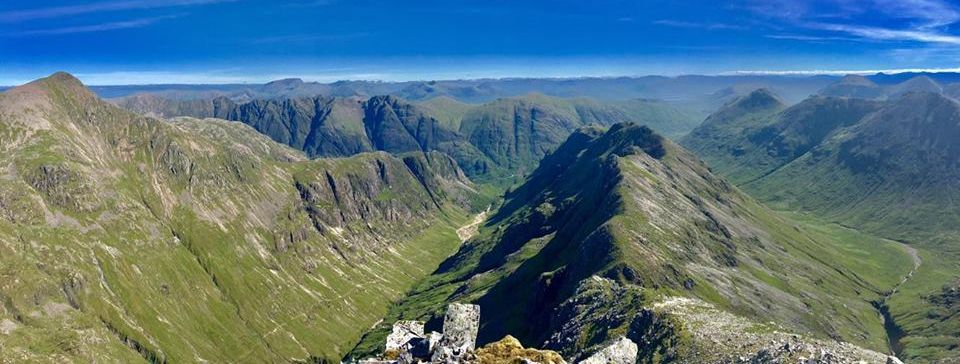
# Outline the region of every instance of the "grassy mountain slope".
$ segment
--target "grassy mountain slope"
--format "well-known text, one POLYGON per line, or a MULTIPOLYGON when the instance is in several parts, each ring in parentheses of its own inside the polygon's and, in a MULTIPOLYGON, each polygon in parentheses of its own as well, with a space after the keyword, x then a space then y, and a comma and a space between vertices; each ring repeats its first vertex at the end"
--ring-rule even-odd
MULTIPOLYGON (((726 104, 717 111, 709 116, 702 124, 681 139, 680 143, 701 157, 710 165, 719 168, 728 167, 737 162, 726 156, 740 156, 747 153, 745 136, 752 132, 757 133, 762 128, 769 125, 771 117, 783 110, 786 106, 781 99, 768 90, 764 89, 757 89, 746 95, 741 96, 726 104)), ((732 181, 737 182, 737 176, 732 176, 732 181)))
POLYGON ((168 122, 138 116, 99 100, 70 75, 58 74, 0 94, 0 299, 0 357, 15 361, 132 362, 140 358, 158 362, 284 362, 315 359, 338 360, 411 284, 427 274, 460 245, 455 227, 467 220, 465 206, 474 200, 472 187, 450 159, 438 153, 411 153, 398 158, 382 153, 367 153, 348 158, 309 161, 300 154, 240 124, 214 120, 180 119, 168 122))
MULTIPOLYGON (((735 128, 713 131, 711 136, 693 134, 683 141, 688 145, 703 145, 718 137, 744 147, 737 150, 719 148, 696 148, 718 173, 740 183, 742 188, 776 208, 811 212, 828 221, 834 221, 884 237, 908 242, 919 249, 919 269, 887 302, 893 323, 890 328, 904 357, 922 362, 957 356, 959 326, 955 313, 960 311, 960 302, 950 298, 950 291, 960 277, 960 231, 960 211, 952 201, 957 200, 960 154, 955 142, 960 139, 960 104, 938 93, 911 92, 881 103, 850 98, 814 97, 770 119, 769 125, 779 131, 773 140, 782 137, 790 124, 785 116, 804 105, 809 109, 799 121, 807 138, 785 158, 777 158, 780 149, 753 134, 735 128)), ((930 82, 919 80, 921 86, 930 82)))
POLYGON ((440 96, 424 100, 416 103, 424 112, 434 117, 446 128, 450 130, 459 130, 462 119, 464 114, 475 105, 466 103, 447 96, 440 96))
MULTIPOLYGON (((892 288, 908 270, 910 258, 899 244, 850 232, 836 234, 833 228, 812 227, 786 219, 758 204, 721 179, 713 176, 697 158, 646 128, 630 124, 616 124, 607 131, 586 128, 572 134, 556 151, 545 158, 522 186, 509 193, 503 206, 481 229, 481 234, 467 243, 434 274, 417 285, 408 297, 392 308, 386 321, 421 318, 436 327, 445 302, 468 301, 480 304, 483 311, 479 340, 487 343, 510 333, 528 346, 544 346, 574 358, 621 334, 643 343, 643 362, 682 359, 697 361, 684 330, 697 330, 643 309, 662 296, 698 297, 734 314, 782 324, 790 330, 816 336, 843 339, 885 352, 887 339, 879 316, 870 303, 892 288), (601 276, 629 289, 598 288, 593 282, 601 276), (877 274, 877 267, 894 267, 877 274)), ((365 337, 354 353, 372 352, 386 333, 387 325, 381 325, 365 337)))
MULTIPOLYGON (((929 93, 911 93, 826 139, 797 160, 783 166, 774 173, 744 187, 765 199, 781 204, 830 213, 831 218, 902 240, 924 240, 927 247, 936 242, 960 238, 954 231, 960 219, 960 208, 947 202, 956 198, 960 171, 960 147, 955 142, 960 139, 960 104, 940 95, 929 93), (817 181, 817 189, 808 188, 814 175, 817 181)), ((958 248, 945 245, 935 247, 942 251, 952 250, 959 253, 958 248)))
MULTIPOLYGON (((759 112, 737 107, 728 115, 726 109, 709 117, 705 123, 681 140, 682 144, 700 155, 723 175, 735 183, 741 184, 758 179, 801 156, 818 145, 836 130, 857 123, 866 115, 881 108, 882 103, 861 99, 815 96, 775 113, 768 112, 780 108, 780 105, 759 112)), ((727 106, 735 106, 748 99, 741 99, 727 106)))

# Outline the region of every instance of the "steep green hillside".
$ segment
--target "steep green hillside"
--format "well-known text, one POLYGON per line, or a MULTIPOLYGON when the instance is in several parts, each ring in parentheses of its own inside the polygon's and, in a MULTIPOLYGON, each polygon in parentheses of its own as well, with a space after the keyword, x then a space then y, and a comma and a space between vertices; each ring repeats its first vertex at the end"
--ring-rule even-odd
MULTIPOLYGON (((826 220, 841 223, 881 236, 907 242, 919 249, 920 265, 917 272, 886 302, 893 321, 891 328, 903 357, 919 361, 958 356, 960 326, 954 313, 960 311, 960 302, 950 298, 950 291, 960 277, 960 210, 953 202, 960 197, 960 152, 955 141, 960 140, 960 103, 937 93, 912 92, 882 103, 857 99, 814 97, 756 125, 770 124, 753 133, 736 128, 710 130, 684 139, 684 143, 694 147, 718 173, 738 182, 744 190, 777 208, 811 212, 826 220), (696 148, 720 139, 741 148, 696 148), (796 140, 800 143, 787 143, 786 154, 778 145, 778 140, 796 140), (790 123, 790 113, 805 116, 790 123), (790 125, 801 125, 803 129, 791 131, 790 125), (778 133, 764 134, 762 130, 774 130, 778 133)), ((930 84, 920 80, 911 84, 930 84)))
POLYGON ((460 132, 498 165, 521 176, 532 171, 543 156, 552 151, 576 128, 589 125, 610 125, 620 122, 634 122, 646 125, 656 130, 669 130, 674 136, 689 131, 697 120, 694 114, 685 112, 661 102, 646 100, 633 100, 611 103, 606 103, 588 99, 562 99, 533 94, 518 98, 502 99, 470 109, 461 117, 460 132))
MULTIPOLYGON (((522 186, 509 193, 503 206, 484 225, 479 236, 469 241, 435 273, 417 285, 405 299, 391 309, 385 323, 400 319, 423 319, 436 328, 445 302, 466 301, 478 303, 483 310, 479 341, 490 342, 510 333, 526 345, 555 349, 572 359, 621 334, 642 343, 641 362, 680 360, 695 362, 708 358, 691 350, 701 344, 689 342, 697 328, 644 309, 666 296, 698 297, 725 311, 766 322, 773 321, 794 332, 852 342, 880 351, 887 351, 887 339, 880 316, 871 304, 892 288, 908 273, 911 259, 900 244, 836 228, 824 228, 790 220, 763 207, 720 178, 714 177, 698 159, 649 129, 631 124, 616 124, 607 131, 591 128, 578 130, 543 161, 522 186), (600 277, 612 280, 611 286, 601 281, 600 277)), ((357 355, 375 350, 389 326, 383 324, 369 333, 354 351, 357 355)))
POLYGON ((960 244, 931 245, 940 242, 960 239, 956 229, 960 220, 960 207, 947 202, 957 197, 960 184, 960 146, 956 143, 960 138, 960 104, 943 96, 931 93, 912 93, 886 105, 879 111, 836 133, 791 163, 785 165, 766 177, 746 185, 746 189, 774 203, 829 213, 831 218, 897 239, 915 241, 938 250, 960 253, 960 244), (807 188, 815 180, 817 189, 807 188))
POLYGON ((692 107, 678 106, 662 101, 647 99, 635 99, 614 103, 610 105, 622 111, 622 117, 613 120, 620 122, 633 122, 648 126, 656 132, 674 140, 678 139, 699 126, 707 115, 692 107))
POLYGON ((881 108, 882 103, 862 99, 814 96, 800 103, 775 113, 768 112, 781 108, 779 104, 758 111, 739 106, 750 99, 743 98, 708 118, 703 124, 681 140, 682 144, 699 155, 721 174, 733 182, 741 184, 760 178, 803 155, 826 139, 833 132, 841 128, 855 124, 866 115, 881 108))
POLYGON ((456 131, 460 129, 460 124, 465 113, 476 105, 470 104, 445 96, 440 96, 424 100, 416 103, 425 113, 434 117, 447 129, 456 131))
MULTIPOLYGON (((770 118, 787 107, 782 100, 767 89, 757 89, 746 95, 740 96, 729 102, 708 117, 703 123, 681 139, 680 144, 697 154, 713 167, 724 166, 732 162, 724 157, 729 155, 738 156, 745 154, 743 143, 744 136, 750 131, 761 128, 769 123, 770 118)), ((734 175, 733 181, 737 182, 734 175)))
POLYGON ((450 158, 438 153, 409 153, 400 158, 383 153, 367 153, 348 158, 311 160, 241 124, 212 120, 179 119, 169 122, 141 117, 99 100, 70 75, 58 74, 0 94, 0 308, 0 358, 14 362, 135 362, 141 359, 156 362, 280 362, 339 359, 409 286, 429 273, 461 244, 455 229, 468 220, 466 208, 477 201, 473 188, 450 158))
POLYGON ((583 125, 574 107, 558 100, 539 96, 532 96, 528 98, 501 99, 470 110, 464 115, 459 132, 496 164, 521 176, 533 170, 540 159, 556 147, 575 129, 583 125))

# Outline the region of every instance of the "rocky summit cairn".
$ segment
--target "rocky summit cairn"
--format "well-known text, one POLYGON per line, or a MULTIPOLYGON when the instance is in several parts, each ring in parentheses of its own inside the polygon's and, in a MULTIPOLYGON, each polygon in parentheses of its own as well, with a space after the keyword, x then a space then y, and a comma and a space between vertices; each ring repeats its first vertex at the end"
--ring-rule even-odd
MULTIPOLYGON (((424 336, 424 323, 420 321, 398 321, 393 325, 392 332, 388 335, 384 353, 378 358, 373 358, 359 361, 363 364, 403 364, 424 363, 449 364, 511 364, 520 363, 567 364, 557 352, 523 347, 517 339, 509 336, 498 342, 491 343, 482 348, 476 349, 476 339, 479 331, 480 307, 476 305, 454 303, 449 305, 443 321, 443 333, 432 332, 424 336)), ((610 352, 609 358, 622 358, 618 355, 622 350, 610 352)), ((637 357, 636 345, 633 345, 633 358, 637 357)), ((622 361, 609 361, 618 364, 622 361)), ((609 362, 599 361, 604 364, 609 362)))
POLYGON ((367 364, 382 363, 401 364, 426 362, 439 363, 471 363, 476 361, 473 354, 479 329, 480 307, 476 305, 454 303, 449 305, 444 319, 443 333, 432 332, 424 335, 424 323, 420 321, 398 321, 393 325, 392 332, 388 335, 384 353, 380 358, 363 360, 367 364))
POLYGON ((628 339, 623 337, 586 359, 580 362, 580 364, 632 364, 636 362, 638 352, 638 348, 637 344, 628 339))

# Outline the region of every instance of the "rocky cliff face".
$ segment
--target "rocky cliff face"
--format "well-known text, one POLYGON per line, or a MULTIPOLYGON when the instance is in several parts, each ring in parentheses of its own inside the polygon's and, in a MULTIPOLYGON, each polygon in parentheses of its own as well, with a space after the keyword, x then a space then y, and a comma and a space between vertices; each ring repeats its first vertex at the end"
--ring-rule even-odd
POLYGON ((254 362, 337 360, 358 340, 364 328, 376 323, 385 313, 389 302, 396 299, 420 277, 425 276, 460 244, 456 229, 475 200, 472 184, 447 156, 418 152, 399 157, 381 153, 366 153, 347 158, 311 160, 239 123, 185 118, 165 121, 139 116, 99 100, 70 75, 60 74, 0 93, 0 277, 0 357, 18 362, 53 361, 254 362))
POLYGON ((558 99, 535 94, 522 97, 500 99, 486 104, 476 105, 460 103, 449 99, 429 100, 415 105, 393 96, 376 96, 365 99, 354 97, 347 98, 319 97, 280 99, 273 98, 257 99, 244 103, 236 103, 225 97, 208 100, 171 100, 149 95, 137 95, 116 101, 123 107, 141 113, 165 116, 213 117, 244 122, 277 141, 304 151, 311 157, 344 156, 376 150, 398 153, 413 151, 440 151, 452 157, 471 178, 507 185, 532 170, 543 156, 554 149, 575 129, 589 124, 608 125, 618 122, 637 121, 677 136, 685 133, 700 121, 700 117, 662 102, 641 99, 604 103, 588 99, 558 99))

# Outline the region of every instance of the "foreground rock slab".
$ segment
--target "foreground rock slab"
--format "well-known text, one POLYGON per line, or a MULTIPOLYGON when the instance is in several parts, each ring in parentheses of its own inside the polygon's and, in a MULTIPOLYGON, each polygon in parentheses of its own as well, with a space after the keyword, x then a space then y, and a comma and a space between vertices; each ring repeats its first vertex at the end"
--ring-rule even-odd
POLYGON ((637 344, 624 337, 615 342, 586 359, 580 362, 580 364, 632 364, 636 362, 638 352, 638 348, 637 344))

